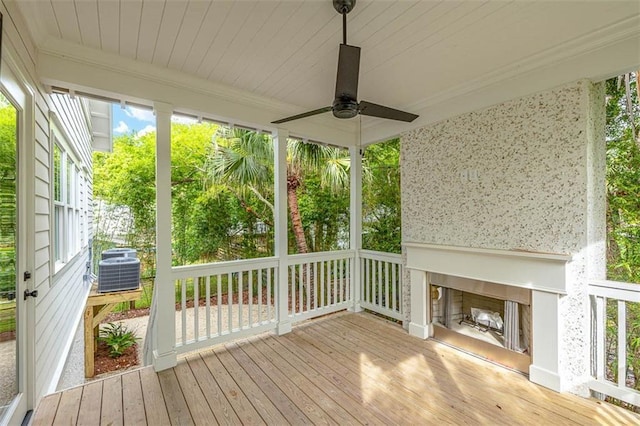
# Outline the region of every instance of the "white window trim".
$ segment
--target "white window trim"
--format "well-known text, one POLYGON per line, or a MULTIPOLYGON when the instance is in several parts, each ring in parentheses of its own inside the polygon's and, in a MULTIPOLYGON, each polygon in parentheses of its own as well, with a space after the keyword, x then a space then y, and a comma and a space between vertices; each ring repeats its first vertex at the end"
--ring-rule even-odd
POLYGON ((50 150, 51 154, 50 183, 50 202, 51 206, 50 229, 50 257, 52 264, 52 275, 54 276, 80 254, 85 246, 79 222, 87 213, 84 209, 83 196, 80 192, 80 179, 86 180, 77 152, 71 144, 56 115, 52 113, 50 117, 50 150), (62 201, 55 201, 55 176, 54 151, 56 146, 61 150, 61 167, 62 173, 60 187, 62 201), (62 224, 59 234, 61 238, 61 244, 56 238, 56 230, 58 226, 56 214, 56 210, 60 210, 62 224), (56 251, 61 250, 61 259, 57 259, 56 251), (68 182, 69 176, 67 171, 71 170, 71 182, 68 182), (74 164, 69 167, 69 160, 74 164))

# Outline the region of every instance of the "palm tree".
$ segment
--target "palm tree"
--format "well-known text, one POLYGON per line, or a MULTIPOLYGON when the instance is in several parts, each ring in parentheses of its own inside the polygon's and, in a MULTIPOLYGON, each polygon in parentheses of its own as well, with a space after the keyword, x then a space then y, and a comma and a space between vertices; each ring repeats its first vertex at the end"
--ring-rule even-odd
MULTIPOLYGON (((275 214, 273 202, 274 150, 270 136, 239 128, 230 129, 221 127, 213 138, 213 142, 206 166, 210 182, 217 184, 223 184, 234 193, 247 211, 258 216, 247 200, 250 193, 271 210, 271 219, 261 218, 267 223, 271 222, 275 214)), ((312 172, 320 174, 323 185, 337 192, 345 190, 348 184, 350 160, 341 149, 289 139, 287 146, 287 203, 298 254, 309 252, 298 203, 298 191, 302 186, 306 174, 312 172)))

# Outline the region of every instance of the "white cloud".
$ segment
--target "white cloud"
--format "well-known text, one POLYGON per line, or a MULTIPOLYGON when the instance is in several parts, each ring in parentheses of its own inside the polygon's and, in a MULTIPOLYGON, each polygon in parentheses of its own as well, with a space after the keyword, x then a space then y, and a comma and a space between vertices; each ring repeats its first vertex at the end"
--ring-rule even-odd
POLYGON ((128 116, 136 119, 142 121, 151 122, 155 122, 154 114, 152 110, 141 109, 133 107, 126 107, 125 112, 128 116))
POLYGON ((147 125, 146 127, 136 133, 137 137, 141 137, 149 133, 154 132, 156 131, 156 127, 152 125, 147 125))
POLYGON ((128 132, 130 130, 127 124, 123 121, 119 121, 119 122, 118 126, 113 129, 114 133, 121 134, 128 132))

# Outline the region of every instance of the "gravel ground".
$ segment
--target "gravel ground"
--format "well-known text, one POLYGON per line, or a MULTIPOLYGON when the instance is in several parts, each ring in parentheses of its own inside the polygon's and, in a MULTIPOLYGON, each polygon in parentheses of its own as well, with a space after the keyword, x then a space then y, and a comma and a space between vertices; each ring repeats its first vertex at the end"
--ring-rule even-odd
POLYGON ((16 340, 7 340, 9 341, 0 342, 0 413, 3 411, 1 407, 9 405, 16 394, 16 340))
MULTIPOLYGON (((57 390, 61 390, 76 386, 111 375, 122 373, 123 369, 112 373, 106 373, 87 380, 84 376, 84 340, 83 321, 76 331, 72 346, 60 380, 58 384, 57 390)), ((247 305, 243 305, 242 316, 239 312, 239 305, 235 304, 232 308, 231 322, 233 328, 239 327, 240 319, 245 327, 249 322, 249 317, 254 322, 260 320, 264 321, 268 319, 267 307, 263 305, 261 310, 255 304, 250 311, 247 305)), ((138 344, 139 360, 142 360, 142 352, 149 316, 144 316, 135 318, 120 320, 124 325, 135 333, 140 339, 138 344)), ((189 308, 186 312, 186 321, 187 329, 186 340, 194 339, 195 335, 195 309, 189 308)), ((198 335, 201 337, 206 335, 206 308, 201 306, 198 310, 198 335)), ((210 312, 211 318, 210 322, 212 333, 217 333, 218 327, 218 313, 217 306, 212 306, 210 312)), ((227 331, 229 327, 229 307, 223 307, 220 313, 222 331, 227 331)), ((176 337, 179 342, 182 337, 182 318, 181 311, 176 311, 176 337)), ((275 317, 275 309, 271 307, 271 318, 275 317)))

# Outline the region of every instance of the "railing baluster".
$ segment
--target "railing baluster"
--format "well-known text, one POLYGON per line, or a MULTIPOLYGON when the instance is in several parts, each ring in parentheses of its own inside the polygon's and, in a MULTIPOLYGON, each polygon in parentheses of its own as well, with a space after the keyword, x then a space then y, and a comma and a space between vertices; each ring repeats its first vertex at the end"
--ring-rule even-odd
POLYGON ((187 332, 187 315, 186 311, 187 307, 186 308, 187 288, 187 279, 183 279, 181 282, 181 312, 182 344, 185 345, 187 340, 186 338, 187 332))
POLYGON ((299 266, 298 264, 298 313, 302 313, 304 309, 303 295, 304 283, 304 269, 301 263, 299 266))
POLYGON ((217 326, 218 336, 222 335, 222 303, 221 280, 221 275, 217 273, 216 277, 217 293, 217 298, 216 302, 217 306, 217 326))
POLYGON ((314 310, 318 310, 318 284, 319 286, 318 279, 318 272, 319 262, 315 262, 314 265, 314 277, 313 284, 314 304, 314 310))
POLYGON ((605 333, 606 315, 606 298, 594 296, 596 300, 596 378, 600 380, 604 379, 605 375, 606 356, 605 347, 605 343, 606 337, 605 333))
POLYGON ((194 290, 193 293, 194 305, 193 310, 194 308, 194 323, 193 321, 194 337, 195 341, 198 341, 199 337, 199 285, 201 277, 196 277, 193 282, 193 286, 194 290))
POLYGON ((343 263, 342 259, 339 259, 335 262, 337 262, 337 270, 338 276, 337 287, 338 285, 336 303, 341 303, 342 301, 342 294, 344 282, 343 281, 343 263))
POLYGON ((243 316, 244 294, 244 271, 241 271, 237 273, 239 278, 237 279, 238 287, 237 291, 238 297, 238 329, 241 330, 243 329, 243 316))
POLYGON ((373 290, 372 285, 373 279, 371 274, 372 268, 372 260, 370 259, 366 259, 365 269, 366 271, 366 279, 367 293, 366 300, 369 304, 373 302, 373 294, 372 296, 373 290))
POLYGON ((296 265, 290 265, 289 268, 290 268, 291 282, 291 291, 289 297, 289 302, 291 306, 290 311, 292 315, 295 315, 296 311, 295 304, 296 296, 295 298, 296 291, 295 293, 296 283, 296 265))
POLYGON ((391 273, 392 293, 392 309, 395 313, 397 310, 397 291, 398 283, 396 279, 397 264, 391 264, 391 273))
POLYGON ((266 270, 268 271, 267 275, 267 313, 268 321, 272 321, 271 310, 271 302, 272 296, 271 285, 271 281, 272 271, 275 271, 275 268, 270 268, 266 270))
POLYGON ((311 310, 311 290, 310 286, 312 285, 311 278, 311 263, 309 262, 310 263, 305 263, 306 271, 306 289, 305 293, 306 297, 306 310, 309 311, 311 310))
POLYGON ((258 319, 257 324, 262 324, 263 322, 263 308, 262 304, 263 292, 262 288, 263 286, 263 268, 262 270, 261 268, 257 270, 257 278, 258 300, 258 319))
POLYGON ((211 339, 211 319, 210 300, 211 296, 210 289, 210 275, 207 275, 205 280, 206 292, 205 310, 206 314, 206 335, 207 339, 211 339))
POLYGON ((383 289, 382 265, 382 261, 377 261, 377 287, 378 291, 377 300, 377 306, 382 307, 382 303, 383 297, 382 293, 383 289))
POLYGON ((230 334, 233 330, 233 274, 228 272, 227 289, 227 293, 228 315, 228 331, 230 334))
POLYGON ((389 296, 390 291, 389 286, 389 268, 390 264, 388 262, 384 262, 385 280, 385 308, 390 309, 390 303, 389 305, 390 298, 390 294, 389 296))
POLYGON ((249 328, 253 326, 253 320, 252 322, 253 317, 252 313, 253 305, 253 270, 249 270, 248 273, 248 311, 249 309, 248 318, 248 324, 249 328))
POLYGON ((325 293, 326 289, 325 282, 325 271, 326 265, 325 261, 321 261, 320 280, 321 287, 320 291, 321 303, 320 302, 321 307, 325 307, 325 293))
POLYGON ((618 300, 618 366, 618 387, 626 387, 627 366, 626 353, 626 302, 623 300, 618 300))

